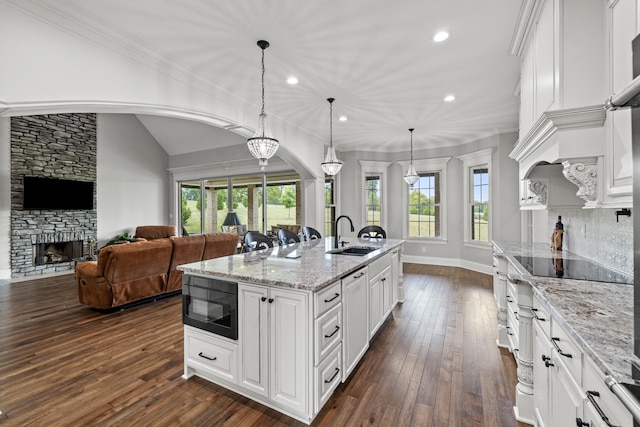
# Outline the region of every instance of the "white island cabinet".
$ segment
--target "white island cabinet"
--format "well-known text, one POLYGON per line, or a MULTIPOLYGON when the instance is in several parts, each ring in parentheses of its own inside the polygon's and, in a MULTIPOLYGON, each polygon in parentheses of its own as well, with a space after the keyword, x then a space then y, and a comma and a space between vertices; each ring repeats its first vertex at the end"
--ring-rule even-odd
POLYGON ((239 334, 243 339, 239 340, 240 356, 240 384, 295 412, 306 413, 308 405, 307 380, 309 374, 308 353, 310 332, 309 327, 309 299, 307 294, 288 290, 245 283, 238 283, 238 294, 239 334))
POLYGON ((185 325, 185 360, 184 379, 197 375, 310 425, 340 383, 346 381, 369 347, 370 339, 390 315, 399 295, 402 240, 360 240, 353 245, 371 247, 371 252, 362 256, 336 254, 331 247, 331 241, 319 240, 179 266, 186 276, 196 276, 237 282, 237 341, 205 330, 185 325), (375 288, 375 297, 371 299, 370 290, 375 288), (287 258, 294 250, 297 257, 287 258))

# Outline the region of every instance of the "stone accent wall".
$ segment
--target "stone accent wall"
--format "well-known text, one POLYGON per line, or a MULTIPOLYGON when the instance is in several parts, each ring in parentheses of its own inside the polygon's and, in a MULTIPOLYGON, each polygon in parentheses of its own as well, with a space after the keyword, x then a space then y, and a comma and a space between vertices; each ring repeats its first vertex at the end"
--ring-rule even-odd
MULTIPOLYGON (((12 277, 21 277, 72 269, 73 262, 34 266, 33 260, 34 252, 33 246, 36 242, 53 241, 58 238, 68 236, 86 241, 87 237, 97 235, 97 210, 26 210, 22 209, 23 195, 23 176, 45 177, 96 182, 97 147, 96 124, 96 114, 75 114, 75 113, 12 117, 11 122, 11 263, 12 277)), ((96 185, 94 185, 94 206, 96 206, 96 185)))

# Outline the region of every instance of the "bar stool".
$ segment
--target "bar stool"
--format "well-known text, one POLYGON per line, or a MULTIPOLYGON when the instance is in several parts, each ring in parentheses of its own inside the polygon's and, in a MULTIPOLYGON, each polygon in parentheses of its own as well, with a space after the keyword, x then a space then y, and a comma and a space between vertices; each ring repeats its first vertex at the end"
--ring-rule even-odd
POLYGON ((308 241, 322 238, 322 236, 319 231, 311 227, 306 227, 305 225, 302 230, 305 241, 308 241))
POLYGON ((278 232, 278 238, 280 246, 287 246, 287 245, 300 242, 300 239, 298 235, 288 230, 284 229, 280 229, 278 232))
POLYGON ((381 238, 386 239, 386 234, 385 230, 381 227, 375 225, 371 225, 363 228, 358 232, 358 238, 381 238))
POLYGON ((271 239, 263 234, 257 231, 250 231, 245 234, 244 241, 245 248, 247 252, 250 252, 263 249, 273 248, 273 243, 271 239))

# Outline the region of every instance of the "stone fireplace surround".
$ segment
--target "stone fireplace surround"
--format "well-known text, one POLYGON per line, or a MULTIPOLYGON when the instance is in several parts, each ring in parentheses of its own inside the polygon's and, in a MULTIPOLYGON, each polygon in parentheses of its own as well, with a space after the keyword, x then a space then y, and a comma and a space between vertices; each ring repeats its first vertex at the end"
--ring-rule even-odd
MULTIPOLYGON (((97 210, 26 210, 22 209, 23 179, 25 175, 32 176, 79 180, 96 182, 96 150, 97 146, 96 127, 96 115, 92 113, 81 113, 11 117, 11 277, 16 278, 44 274, 73 269, 74 261, 52 262, 36 265, 36 245, 43 243, 81 241, 84 254, 88 253, 86 239, 91 236, 95 237, 97 232, 97 210)), ((94 207, 96 202, 96 190, 94 185, 94 207)))

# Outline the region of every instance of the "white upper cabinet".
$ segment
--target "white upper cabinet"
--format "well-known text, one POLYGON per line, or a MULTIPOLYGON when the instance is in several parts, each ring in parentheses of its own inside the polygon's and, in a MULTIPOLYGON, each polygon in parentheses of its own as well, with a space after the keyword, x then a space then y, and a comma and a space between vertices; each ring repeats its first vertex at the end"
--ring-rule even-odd
MULTIPOLYGON (((604 166, 604 196, 603 205, 607 206, 622 207, 632 206, 632 176, 631 135, 631 110, 627 108, 614 111, 607 111, 605 123, 607 142, 604 166)), ((633 74, 631 42, 638 33, 638 7, 637 0, 608 0, 607 5, 607 54, 608 58, 607 81, 607 95, 612 95, 619 92, 633 81, 633 74)))
POLYGON ((529 200, 530 173, 539 163, 562 164, 565 178, 575 185, 576 194, 584 201, 584 208, 631 206, 632 180, 631 139, 631 122, 629 109, 606 113, 603 107, 607 97, 619 91, 632 81, 631 42, 638 32, 638 0, 529 0, 524 2, 522 12, 514 35, 511 53, 521 56, 520 109, 520 137, 510 156, 520 164, 519 177, 527 208, 544 205, 529 200))

